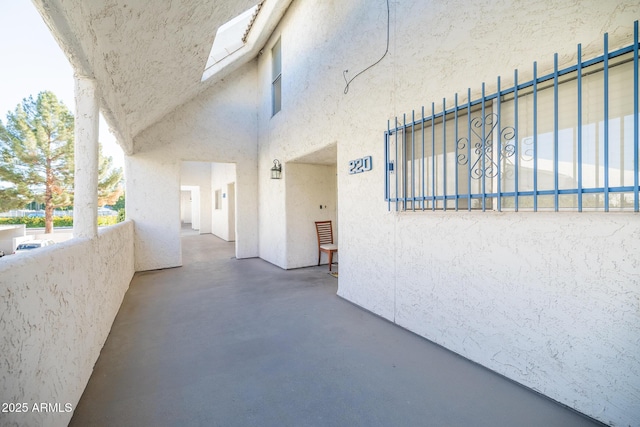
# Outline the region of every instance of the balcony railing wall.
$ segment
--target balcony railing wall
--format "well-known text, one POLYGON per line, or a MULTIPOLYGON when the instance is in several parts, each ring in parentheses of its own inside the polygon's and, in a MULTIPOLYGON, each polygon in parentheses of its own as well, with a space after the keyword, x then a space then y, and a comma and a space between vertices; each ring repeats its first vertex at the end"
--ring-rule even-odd
POLYGON ((101 229, 97 239, 75 239, 28 253, 0 258, 0 389, 1 401, 13 404, 10 411, 0 414, 0 425, 34 425, 67 426, 85 387, 134 273, 133 223, 129 221, 101 229))

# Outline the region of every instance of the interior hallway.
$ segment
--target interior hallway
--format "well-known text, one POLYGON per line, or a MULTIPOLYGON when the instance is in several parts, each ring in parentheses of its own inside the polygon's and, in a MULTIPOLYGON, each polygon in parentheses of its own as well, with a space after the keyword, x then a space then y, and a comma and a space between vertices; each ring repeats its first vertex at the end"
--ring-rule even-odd
POLYGON ((235 260, 234 246, 213 236, 188 233, 183 236, 183 268, 136 273, 70 426, 473 426, 584 426, 601 425, 499 376, 355 306, 336 296, 337 280, 328 274, 327 266, 285 271, 259 259, 235 260))

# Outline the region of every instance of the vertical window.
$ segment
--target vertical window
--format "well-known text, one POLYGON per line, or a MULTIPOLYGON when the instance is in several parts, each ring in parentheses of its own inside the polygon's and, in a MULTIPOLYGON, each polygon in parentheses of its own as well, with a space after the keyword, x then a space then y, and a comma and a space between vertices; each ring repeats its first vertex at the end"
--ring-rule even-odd
POLYGON ((278 40, 272 49, 272 116, 281 110, 281 42, 279 38, 278 40))

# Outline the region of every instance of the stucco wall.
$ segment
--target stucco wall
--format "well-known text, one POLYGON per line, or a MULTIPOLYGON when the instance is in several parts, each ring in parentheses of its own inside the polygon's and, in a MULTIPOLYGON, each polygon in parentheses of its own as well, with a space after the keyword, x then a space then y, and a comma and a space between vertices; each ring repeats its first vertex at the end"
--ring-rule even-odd
POLYGON ((136 270, 147 270, 181 265, 179 190, 181 161, 217 162, 236 163, 236 194, 237 218, 236 255, 239 259, 258 256, 257 150, 256 101, 256 75, 255 62, 251 62, 168 115, 136 137, 134 144, 136 154, 127 158, 127 216, 136 222, 136 270), (129 191, 135 192, 135 196, 129 196, 129 191))
POLYGON ((186 186, 192 186, 197 187, 199 202, 199 228, 200 234, 207 234, 212 232, 211 228, 212 218, 212 204, 211 171, 211 162, 183 162, 181 168, 181 187, 186 186))
MULTIPOLYGON (((640 409, 632 403, 640 397, 639 346, 640 338, 638 214, 516 213, 389 213, 384 198, 383 133, 390 119, 446 99, 451 106, 455 93, 465 94, 469 86, 475 99, 485 81, 490 92, 500 74, 504 88, 517 68, 522 82, 532 75, 532 61, 538 61, 539 74, 551 70, 555 51, 559 53, 561 68, 575 61, 576 43, 582 43, 585 59, 602 53, 602 31, 609 31, 610 49, 630 43, 633 21, 640 16, 638 2, 559 2, 430 2, 406 0, 391 2, 389 51, 383 60, 353 81, 345 95, 344 69, 349 79, 379 59, 386 50, 386 1, 355 0, 340 2, 314 1, 294 2, 258 59, 259 133, 259 170, 268 170, 274 157, 284 163, 337 142, 338 220, 340 235, 340 295, 380 315, 592 417, 616 425, 640 425, 640 409), (271 47, 280 38, 282 49, 282 111, 271 115, 271 47), (348 160, 372 155, 372 171, 349 176, 348 160)), ((267 174, 260 173, 260 256, 282 267, 290 255, 285 236, 291 214, 288 203, 289 171, 285 167, 283 183, 269 180, 267 174)))
POLYGON ((99 230, 98 239, 76 239, 23 254, 8 256, 0 262, 0 300, 3 304, 0 319, 0 392, 2 402, 27 403, 28 413, 0 413, 0 426, 67 426, 84 389, 134 273, 133 256, 133 223, 127 222, 99 230), (42 403, 56 405, 55 413, 33 411, 33 405, 42 403))
POLYGON ((181 189, 181 198, 180 207, 181 215, 180 217, 183 224, 192 224, 192 198, 190 190, 181 189))
POLYGON ((230 241, 235 240, 235 221, 229 216, 235 214, 235 194, 229 194, 229 185, 236 181, 235 165, 227 163, 213 163, 211 167, 211 186, 213 193, 214 203, 215 205, 215 191, 221 191, 221 197, 219 209, 213 209, 212 218, 212 233, 217 236, 225 240, 230 241))
POLYGON ((279 157, 281 153, 276 156, 261 148, 259 164, 261 173, 258 178, 259 190, 259 257, 282 268, 286 268, 287 263, 286 238, 287 234, 286 223, 286 210, 285 205, 286 183, 289 168, 283 167, 281 179, 270 179, 269 171, 273 165, 273 160, 279 157))
POLYGON ((201 192, 199 187, 195 186, 187 187, 191 189, 192 207, 192 229, 200 231, 201 227, 201 215, 202 211, 201 204, 201 192))
MULTIPOLYGON (((126 219, 132 219, 135 223, 134 243, 135 247, 135 271, 141 271, 180 266, 182 262, 182 255, 180 242, 180 162, 175 158, 168 158, 161 152, 150 152, 125 157, 125 170, 127 170, 126 191, 128 201, 126 205, 126 219)), ((192 212, 192 221, 196 213, 192 212)))
MULTIPOLYGON (((287 263, 285 268, 296 268, 317 265, 318 261, 318 254, 317 239, 314 221, 332 220, 334 242, 338 243, 336 216, 337 191, 335 166, 293 163, 287 163, 287 178, 286 182, 287 200, 286 216, 287 224, 287 263)), ((321 262, 326 264, 328 260, 327 255, 323 253, 321 262)), ((334 256, 334 261, 338 262, 338 256, 334 256)))
POLYGON ((636 214, 613 214, 605 216, 593 213, 566 216, 550 213, 489 213, 462 213, 451 215, 437 213, 429 216, 409 214, 392 215, 397 227, 395 246, 395 298, 393 310, 395 322, 487 367, 590 415, 606 421, 621 420, 633 426, 639 421, 640 372, 638 368, 640 355, 640 221, 636 214))

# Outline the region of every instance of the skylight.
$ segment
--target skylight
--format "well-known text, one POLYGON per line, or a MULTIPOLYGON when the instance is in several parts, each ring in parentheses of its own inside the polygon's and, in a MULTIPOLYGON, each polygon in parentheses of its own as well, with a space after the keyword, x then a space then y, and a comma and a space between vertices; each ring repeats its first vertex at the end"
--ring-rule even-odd
POLYGON ((207 70, 230 55, 237 51, 244 46, 246 37, 256 15, 259 10, 259 3, 218 28, 208 59, 203 77, 203 79, 208 76, 207 70))

